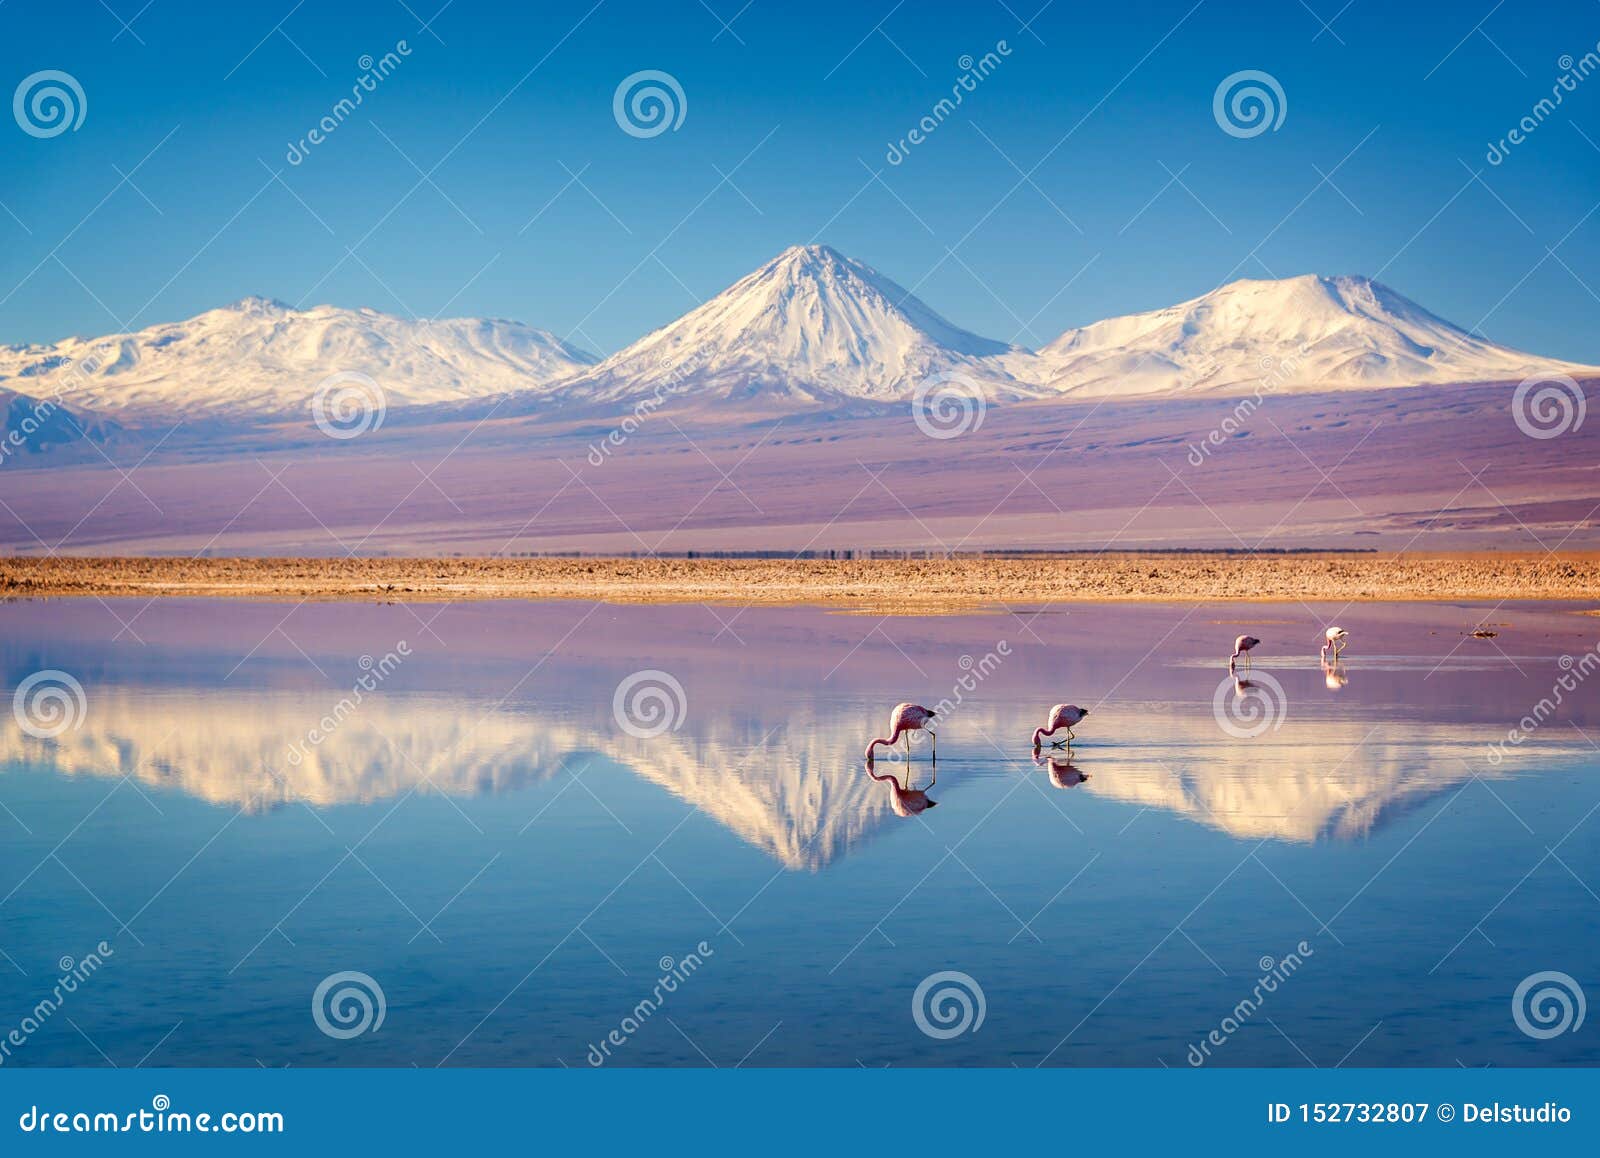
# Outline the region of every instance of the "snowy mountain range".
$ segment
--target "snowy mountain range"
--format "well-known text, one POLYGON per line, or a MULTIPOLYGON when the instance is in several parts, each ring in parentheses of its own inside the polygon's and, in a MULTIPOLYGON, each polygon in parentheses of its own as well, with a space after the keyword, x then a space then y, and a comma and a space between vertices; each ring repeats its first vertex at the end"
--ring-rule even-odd
POLYGON ((382 385, 389 408, 452 402, 539 388, 581 370, 597 359, 547 332, 509 321, 479 319, 407 320, 368 309, 347 310, 325 305, 301 311, 267 298, 249 297, 184 321, 95 339, 70 338, 52 345, 0 347, 0 388, 36 398, 59 398, 76 410, 109 415, 127 425, 160 425, 181 418, 230 420, 303 419, 319 382, 341 370, 369 375, 382 385))
POLYGON ((387 407, 526 410, 566 405, 613 405, 654 395, 692 397, 706 403, 811 407, 906 400, 931 376, 955 377, 996 399, 1249 393, 1263 384, 1273 390, 1336 390, 1515 380, 1537 372, 1594 375, 1596 368, 1546 359, 1488 342, 1438 317, 1380 283, 1356 276, 1237 281, 1177 305, 1072 329, 1036 352, 976 335, 947 321, 894 281, 825 245, 792 247, 683 317, 601 361, 545 331, 498 319, 407 320, 371 310, 318 306, 302 311, 264 298, 249 298, 184 321, 102 338, 0 348, 0 393, 57 400, 77 411, 133 427, 211 420, 223 422, 304 421, 319 382, 341 371, 368 375, 382 386, 387 407))

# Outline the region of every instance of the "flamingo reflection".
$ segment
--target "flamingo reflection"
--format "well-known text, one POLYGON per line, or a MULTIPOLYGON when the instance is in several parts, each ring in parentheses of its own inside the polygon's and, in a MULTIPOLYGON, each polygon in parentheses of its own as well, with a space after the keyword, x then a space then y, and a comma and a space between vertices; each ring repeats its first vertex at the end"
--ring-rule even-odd
POLYGON ((1045 766, 1053 786, 1059 789, 1067 789, 1075 787, 1090 779, 1090 775, 1081 771, 1071 762, 1070 758, 1052 757, 1045 758, 1035 755, 1035 762, 1045 766))
MULTIPOLYGON (((930 808, 937 806, 938 802, 928 797, 925 789, 914 789, 910 787, 910 771, 908 766, 906 773, 906 782, 904 787, 893 774, 880 775, 874 772, 872 761, 868 759, 865 766, 869 776, 873 779, 888 784, 891 808, 898 817, 909 817, 918 815, 930 808)), ((936 761, 931 765, 933 773, 927 787, 932 788, 936 782, 936 761)))
POLYGON ((1328 660, 1325 656, 1320 665, 1325 678, 1326 687, 1331 690, 1339 690, 1346 686, 1348 679, 1344 665, 1336 660, 1328 660))

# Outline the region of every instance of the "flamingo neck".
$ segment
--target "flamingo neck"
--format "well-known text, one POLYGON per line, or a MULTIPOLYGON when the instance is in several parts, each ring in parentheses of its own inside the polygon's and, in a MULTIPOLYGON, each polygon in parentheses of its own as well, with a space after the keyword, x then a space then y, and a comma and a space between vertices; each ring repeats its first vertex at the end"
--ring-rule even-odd
POLYGON ((1038 749, 1042 737, 1052 734, 1052 730, 1048 730, 1044 728, 1039 728, 1035 730, 1033 737, 1033 746, 1038 749))
POLYGON ((866 751, 866 755, 869 760, 872 758, 873 749, 879 745, 892 746, 899 740, 902 730, 896 728, 890 737, 873 739, 869 744, 866 751))

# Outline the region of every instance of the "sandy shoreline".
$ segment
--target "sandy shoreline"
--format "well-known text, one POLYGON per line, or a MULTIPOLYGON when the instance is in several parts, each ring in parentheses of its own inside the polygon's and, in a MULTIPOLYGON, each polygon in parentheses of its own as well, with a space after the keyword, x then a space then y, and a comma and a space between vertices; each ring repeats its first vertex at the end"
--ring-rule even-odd
POLYGON ((785 560, 537 558, 445 559, 369 558, 328 559, 8 557, 0 561, 0 597, 228 597, 266 599, 453 601, 488 599, 599 599, 611 602, 703 602, 729 604, 816 604, 846 609, 936 612, 1004 605, 1099 601, 1340 601, 1486 599, 1600 601, 1600 552, 1565 553, 1287 554, 1258 555, 1134 553, 921 559, 785 560))

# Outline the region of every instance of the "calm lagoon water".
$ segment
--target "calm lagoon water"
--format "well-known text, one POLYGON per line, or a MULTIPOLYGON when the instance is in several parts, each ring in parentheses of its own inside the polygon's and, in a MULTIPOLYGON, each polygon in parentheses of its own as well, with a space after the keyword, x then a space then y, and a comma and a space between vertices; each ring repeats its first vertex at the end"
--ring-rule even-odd
POLYGON ((0 712, 0 1037, 22 1025, 5 1065, 574 1065, 630 1065, 1190 1065, 1212 1031, 1205 1065, 1590 1065, 1600 1060, 1595 1021, 1543 1038, 1523 1032, 1512 998, 1525 977, 1556 970, 1596 993, 1600 963, 1600 676, 1579 685, 1529 738, 1492 763, 1488 747, 1556 685, 1564 661, 1594 648, 1600 621, 1553 605, 1067 606, 930 619, 833 614, 815 610, 513 603, 442 606, 83 600, 0 605, 0 647, 8 704, 20 686, 35 715, 0 712), (861 751, 900 700, 946 705, 934 763, 927 744, 864 769, 861 751), (352 1036, 313 999, 327 977, 364 973, 383 994, 383 1020, 352 1036), (1028 737, 1051 703, 1091 706, 1072 751, 1034 761, 1028 737), (1224 657, 1241 631, 1263 638, 1247 688, 1229 679, 1224 657), (1333 616, 1353 633, 1340 668, 1319 665, 1315 637, 1333 616), (101 967, 39 1018, 38 1004, 103 941, 101 967), (48 714, 51 680, 72 726, 48 714))

